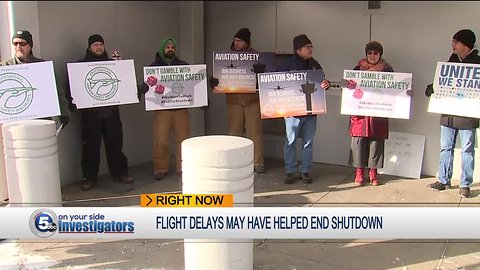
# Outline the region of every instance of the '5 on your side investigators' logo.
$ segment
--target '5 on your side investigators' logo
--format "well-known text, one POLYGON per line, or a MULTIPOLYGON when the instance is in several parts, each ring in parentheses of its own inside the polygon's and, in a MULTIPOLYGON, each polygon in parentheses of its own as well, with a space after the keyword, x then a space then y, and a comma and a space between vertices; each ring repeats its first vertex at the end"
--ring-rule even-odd
POLYGON ((57 231, 57 227, 58 221, 56 214, 52 211, 48 209, 40 209, 34 212, 33 212, 30 218, 29 226, 32 233, 39 237, 44 238, 48 237, 52 235, 57 231))
POLYGON ((12 115, 18 114, 26 110, 31 104, 33 100, 33 91, 37 88, 33 88, 29 81, 24 77, 16 73, 4 73, 0 75, 0 112, 5 114, 12 115))
POLYGON ((85 88, 88 94, 93 98, 100 101, 110 100, 116 93, 119 87, 119 80, 116 75, 113 71, 105 67, 95 67, 89 71, 86 75, 85 80, 85 88))

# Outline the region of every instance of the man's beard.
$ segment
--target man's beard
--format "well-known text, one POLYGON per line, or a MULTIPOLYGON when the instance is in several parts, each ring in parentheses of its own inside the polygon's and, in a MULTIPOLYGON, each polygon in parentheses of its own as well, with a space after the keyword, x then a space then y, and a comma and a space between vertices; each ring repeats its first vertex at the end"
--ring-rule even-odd
POLYGON ((17 51, 16 54, 17 57, 21 59, 26 58, 26 54, 20 51, 17 51))
POLYGON ((103 50, 96 50, 95 53, 97 55, 103 55, 105 51, 103 50))
POLYGON ((170 51, 166 53, 168 54, 165 55, 166 58, 173 58, 174 57, 174 53, 170 51))

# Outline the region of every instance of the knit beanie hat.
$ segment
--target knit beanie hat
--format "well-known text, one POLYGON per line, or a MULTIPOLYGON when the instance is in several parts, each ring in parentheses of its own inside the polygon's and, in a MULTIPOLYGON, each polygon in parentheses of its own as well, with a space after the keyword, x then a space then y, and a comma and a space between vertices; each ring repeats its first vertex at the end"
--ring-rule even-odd
POLYGON ((97 42, 101 42, 104 43, 104 40, 102 36, 98 34, 94 34, 90 36, 88 40, 88 47, 90 47, 93 43, 97 42))
POLYGON ((160 57, 163 58, 164 56, 164 51, 167 46, 167 45, 172 44, 176 49, 177 45, 175 39, 171 37, 164 38, 166 39, 161 40, 160 45, 158 52, 160 57))
POLYGON ((471 49, 473 48, 476 41, 476 37, 472 30, 466 29, 465 29, 458 31, 453 37, 453 39, 458 41, 465 45, 467 47, 471 49))
POLYGON ((165 57, 164 52, 164 51, 168 44, 172 44, 175 48, 176 50, 177 45, 175 39, 171 37, 167 37, 160 42, 160 46, 158 52, 158 54, 163 61, 169 65, 170 65, 174 58, 176 58, 175 54, 173 58, 169 58, 165 57))
POLYGON ((365 47, 365 51, 366 55, 369 50, 377 51, 381 54, 379 55, 383 55, 383 47, 379 42, 375 41, 370 41, 372 42, 368 42, 365 47))
POLYGON ((251 33, 249 29, 247 28, 242 28, 235 34, 234 38, 238 38, 244 41, 248 44, 250 45, 251 39, 251 33))
POLYGON ((33 40, 32 36, 30 32, 26 30, 18 30, 12 38, 12 43, 14 38, 19 38, 24 39, 33 49, 33 40))
POLYGON ((302 34, 294 37, 293 42, 294 51, 296 51, 301 48, 307 45, 312 44, 311 40, 304 34, 302 34))

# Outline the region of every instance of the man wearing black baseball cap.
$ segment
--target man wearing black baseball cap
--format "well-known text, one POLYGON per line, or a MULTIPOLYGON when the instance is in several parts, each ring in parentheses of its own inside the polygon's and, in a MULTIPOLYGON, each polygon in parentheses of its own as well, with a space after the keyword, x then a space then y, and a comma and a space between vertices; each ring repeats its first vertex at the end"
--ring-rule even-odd
MULTIPOLYGON (((473 182, 475 148, 475 142, 476 130, 479 126, 479 119, 460 116, 442 114, 440 119, 441 129, 441 148, 437 182, 427 185, 430 190, 441 191, 451 188, 451 181, 453 169, 453 162, 454 150, 457 134, 459 134, 462 148, 462 163, 459 195, 467 199, 470 195, 470 187, 473 182)), ((454 34, 452 41, 452 54, 447 62, 480 64, 480 57, 477 49, 473 49, 477 38, 471 29, 463 29, 454 34)), ((429 84, 424 94, 429 97, 434 91, 433 84, 429 84)))
MULTIPOLYGON (((33 40, 32 36, 30 32, 26 30, 19 30, 15 32, 12 38, 12 45, 15 50, 15 55, 11 58, 4 61, 0 62, 0 66, 15 65, 21 64, 25 64, 45 61, 44 59, 38 58, 33 55, 33 40)), ((67 108, 67 102, 64 96, 63 89, 57 87, 57 94, 59 98, 59 103, 61 114, 59 117, 60 121, 64 126, 61 128, 65 128, 68 123, 70 119, 69 114, 67 108)))

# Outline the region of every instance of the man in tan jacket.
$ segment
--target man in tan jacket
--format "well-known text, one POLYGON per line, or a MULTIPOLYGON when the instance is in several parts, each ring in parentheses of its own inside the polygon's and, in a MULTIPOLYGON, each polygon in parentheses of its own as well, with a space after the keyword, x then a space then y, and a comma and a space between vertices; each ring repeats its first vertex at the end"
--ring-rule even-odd
MULTIPOLYGON (((175 158, 176 166, 176 173, 180 178, 182 175, 181 143, 190 136, 189 115, 188 107, 179 109, 174 109, 156 110, 154 115, 153 132, 153 156, 154 178, 157 180, 163 180, 168 174, 170 166, 170 160, 169 141, 172 130, 176 146, 176 154, 175 158)), ((155 61, 149 66, 163 66, 188 65, 188 63, 178 58, 176 55, 177 42, 171 37, 167 37, 161 41, 160 47, 158 51, 155 55, 155 61)), ((149 89, 149 85, 144 82, 141 90, 144 95, 149 89)))
MULTIPOLYGON (((228 133, 232 136, 243 136, 244 130, 245 129, 247 138, 251 139, 254 143, 254 172, 260 174, 265 173, 264 158, 263 134, 260 110, 260 103, 258 93, 227 93, 226 97, 228 120, 228 133)), ((251 33, 248 28, 241 28, 235 35, 230 48, 233 51, 256 51, 251 46, 251 33)), ((218 85, 218 79, 211 77, 210 82, 212 88, 218 85)))

